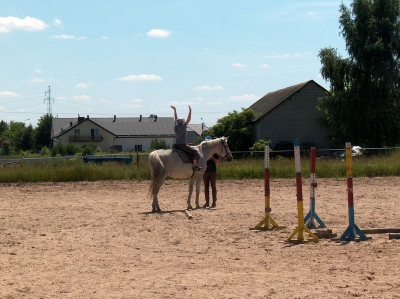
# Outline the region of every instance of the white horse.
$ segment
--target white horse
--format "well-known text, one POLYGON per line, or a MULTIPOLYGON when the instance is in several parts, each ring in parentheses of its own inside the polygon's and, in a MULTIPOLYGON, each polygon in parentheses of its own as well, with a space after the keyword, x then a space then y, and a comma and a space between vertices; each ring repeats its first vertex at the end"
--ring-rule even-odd
POLYGON ((200 158, 198 164, 203 170, 193 170, 192 161, 183 162, 177 150, 156 150, 150 153, 149 158, 149 166, 152 178, 152 181, 149 190, 149 192, 153 198, 152 207, 152 212, 161 212, 158 201, 158 194, 167 176, 174 178, 189 178, 189 192, 187 202, 188 206, 187 209, 192 209, 191 202, 191 194, 192 196, 194 182, 196 181, 196 208, 200 208, 199 201, 200 187, 203 174, 206 169, 206 161, 215 153, 224 158, 229 162, 233 160, 232 154, 227 143, 229 137, 223 137, 203 142, 197 146, 192 147, 200 152, 200 158))

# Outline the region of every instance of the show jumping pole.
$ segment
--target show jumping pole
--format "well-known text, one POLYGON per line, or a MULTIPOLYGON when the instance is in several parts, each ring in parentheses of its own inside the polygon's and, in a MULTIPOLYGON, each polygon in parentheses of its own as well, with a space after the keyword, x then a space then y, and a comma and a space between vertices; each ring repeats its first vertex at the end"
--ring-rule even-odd
POLYGON ((279 226, 278 225, 271 216, 270 214, 271 210, 270 203, 270 173, 269 166, 270 158, 269 151, 270 153, 270 148, 268 143, 265 143, 264 166, 264 173, 265 207, 265 217, 253 228, 249 228, 252 230, 269 230, 275 228, 284 228, 279 226))
POLYGON ((316 179, 316 149, 315 147, 311 147, 310 156, 310 209, 306 216, 305 216, 304 220, 306 227, 310 229, 313 228, 317 228, 317 226, 315 222, 315 219, 319 224, 319 228, 324 228, 325 226, 324 222, 320 219, 315 210, 316 206, 315 201, 315 190, 317 186, 316 179))
POLYGON ((353 188, 353 177, 352 160, 352 156, 351 143, 347 141, 346 146, 346 162, 347 180, 348 202, 349 226, 341 236, 340 238, 334 238, 331 240, 352 241, 362 241, 367 240, 372 238, 366 237, 364 233, 359 229, 355 223, 354 216, 354 211, 353 188))
POLYGON ((296 178, 297 198, 298 220, 298 226, 295 230, 289 237, 286 242, 296 243, 313 242, 318 242, 319 238, 315 235, 306 227, 304 223, 303 202, 302 187, 301 168, 300 147, 298 139, 294 139, 294 150, 295 162, 296 178), (311 237, 311 239, 304 239, 304 235, 305 230, 311 237), (297 234, 297 239, 291 239, 297 234))

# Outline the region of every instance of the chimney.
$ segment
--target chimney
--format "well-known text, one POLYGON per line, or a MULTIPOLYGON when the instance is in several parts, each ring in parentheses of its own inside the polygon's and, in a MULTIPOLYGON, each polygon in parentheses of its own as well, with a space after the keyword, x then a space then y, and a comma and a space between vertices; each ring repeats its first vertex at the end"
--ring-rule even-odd
POLYGON ((140 115, 139 123, 140 122, 142 121, 142 115, 140 115))
POLYGON ((157 115, 154 115, 154 122, 158 121, 157 120, 157 115))
POLYGON ((116 115, 114 115, 113 123, 114 122, 116 121, 116 115))
POLYGON ((89 115, 87 115, 87 119, 89 119, 89 115))
POLYGON ((72 122, 70 122, 70 127, 72 127, 72 122))

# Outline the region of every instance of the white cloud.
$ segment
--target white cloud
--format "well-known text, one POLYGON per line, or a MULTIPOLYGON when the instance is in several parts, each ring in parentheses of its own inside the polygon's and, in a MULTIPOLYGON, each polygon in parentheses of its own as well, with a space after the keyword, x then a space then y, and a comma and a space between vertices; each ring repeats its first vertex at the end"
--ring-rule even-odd
POLYGON ((229 100, 234 101, 251 101, 258 100, 259 98, 259 97, 253 94, 245 94, 243 95, 237 96, 233 96, 229 97, 229 100))
POLYGON ((61 20, 60 20, 57 18, 56 17, 53 21, 53 25, 62 27, 62 23, 61 20))
POLYGON ((88 88, 87 87, 88 85, 84 83, 78 83, 75 87, 75 88, 80 89, 88 88))
POLYGON ((129 75, 125 77, 118 78, 115 80, 124 81, 162 81, 161 77, 157 75, 152 75, 143 74, 139 75, 129 75))
POLYGON ((232 66, 234 67, 243 68, 248 66, 245 64, 237 63, 233 63, 232 66))
POLYGON ((5 111, 5 108, 2 106, 0 106, 0 111, 5 111))
POLYGON ((101 39, 106 40, 110 39, 109 38, 108 36, 101 36, 101 39))
POLYGON ((8 16, 10 17, 0 18, 0 32, 9 32, 12 30, 16 30, 35 31, 44 30, 48 25, 42 21, 38 19, 27 16, 23 19, 21 19, 16 17, 8 16))
POLYGON ((75 36, 73 35, 67 35, 63 34, 65 35, 59 35, 51 36, 51 38, 60 39, 75 39, 75 36))
POLYGON ((128 104, 121 104, 120 107, 131 108, 135 108, 144 107, 140 104, 144 101, 142 99, 138 98, 130 100, 128 104))
POLYGON ((177 106, 180 105, 185 105, 185 106, 194 104, 193 102, 187 101, 183 101, 177 102, 179 101, 171 101, 170 103, 169 101, 169 105, 177 106))
POLYGON ((41 78, 32 78, 28 80, 28 82, 33 83, 41 83, 45 82, 45 80, 41 78))
POLYGON ((147 34, 149 37, 158 38, 165 38, 171 35, 172 33, 172 32, 162 29, 151 29, 151 30, 147 32, 147 34))
POLYGON ((307 15, 309 16, 313 16, 316 14, 313 12, 307 12, 307 15))
POLYGON ((73 96, 72 99, 77 100, 79 100, 86 101, 91 99, 91 97, 86 95, 81 95, 79 96, 73 96))
POLYGON ((223 105, 223 102, 219 101, 214 101, 212 102, 207 102, 206 105, 212 106, 223 105))
POLYGON ((195 90, 210 91, 220 90, 224 90, 225 89, 221 86, 199 86, 201 87, 197 87, 193 89, 195 90))
POLYGON ((34 72, 40 74, 38 73, 42 73, 42 71, 38 69, 35 69, 34 72))
POLYGON ((51 38, 58 39, 67 39, 84 40, 88 38, 84 36, 78 37, 77 37, 74 35, 68 35, 62 34, 64 35, 57 35, 51 36, 51 38))
POLYGON ((0 91, 0 97, 18 97, 19 95, 17 93, 9 91, 0 91))
POLYGON ((269 68, 269 65, 267 64, 261 64, 260 67, 265 68, 269 68))

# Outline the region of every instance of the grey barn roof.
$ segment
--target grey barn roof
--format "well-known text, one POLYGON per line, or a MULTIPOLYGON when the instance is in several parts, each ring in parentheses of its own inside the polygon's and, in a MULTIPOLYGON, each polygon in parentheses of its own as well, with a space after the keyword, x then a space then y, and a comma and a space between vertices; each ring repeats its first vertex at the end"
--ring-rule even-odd
POLYGON ((256 102, 249 107, 251 109, 256 113, 256 117, 252 121, 257 121, 266 114, 275 108, 283 102, 291 97, 295 93, 301 89, 308 84, 313 83, 319 86, 325 90, 323 87, 318 84, 314 80, 310 80, 306 82, 291 86, 269 93, 265 95, 256 102))
MULTIPOLYGON (((141 122, 139 117, 120 118, 116 117, 114 122, 114 118, 85 118, 79 122, 89 121, 99 126, 114 135, 119 137, 128 136, 175 136, 174 129, 174 117, 157 117, 156 122, 154 117, 142 117, 141 122)), ((78 125, 78 118, 53 118, 53 132, 55 137, 62 135, 76 127, 78 125)))

